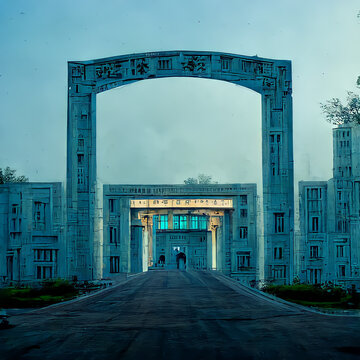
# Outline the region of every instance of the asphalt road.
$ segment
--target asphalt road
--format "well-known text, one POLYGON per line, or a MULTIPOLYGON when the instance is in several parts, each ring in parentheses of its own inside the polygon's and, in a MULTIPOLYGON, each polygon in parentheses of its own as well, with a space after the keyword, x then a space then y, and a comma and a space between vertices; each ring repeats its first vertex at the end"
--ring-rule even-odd
POLYGON ((153 271, 131 278, 122 284, 82 300, 40 310, 11 318, 14 328, 0 331, 0 359, 157 359, 207 359, 354 359, 360 357, 360 318, 320 315, 270 300, 246 290, 231 280, 206 272, 153 271))

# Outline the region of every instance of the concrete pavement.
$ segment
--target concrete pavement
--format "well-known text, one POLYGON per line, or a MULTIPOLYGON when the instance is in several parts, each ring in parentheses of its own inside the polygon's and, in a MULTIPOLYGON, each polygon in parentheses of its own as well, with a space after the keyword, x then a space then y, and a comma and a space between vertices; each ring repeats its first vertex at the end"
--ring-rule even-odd
POLYGON ((360 357, 360 318, 328 316, 305 311, 300 308, 273 301, 240 287, 234 282, 207 272, 183 272, 175 271, 152 271, 133 278, 105 292, 71 303, 43 309, 11 318, 11 322, 17 325, 12 329, 0 331, 0 359, 187 359, 354 359, 360 357))

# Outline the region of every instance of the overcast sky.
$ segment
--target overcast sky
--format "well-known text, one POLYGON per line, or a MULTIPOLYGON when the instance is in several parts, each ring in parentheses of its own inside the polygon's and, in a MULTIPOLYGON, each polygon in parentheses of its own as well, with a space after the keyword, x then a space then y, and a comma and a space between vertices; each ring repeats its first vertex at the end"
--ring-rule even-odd
MULTIPOLYGON (((11 166, 34 181, 65 181, 66 162, 67 60, 87 60, 138 52, 172 50, 205 50, 291 60, 293 69, 294 131, 295 180, 327 180, 332 176, 332 146, 331 125, 324 120, 319 104, 333 97, 345 98, 347 90, 356 91, 355 83, 360 71, 360 35, 359 2, 350 0, 285 1, 202 0, 102 1, 84 0, 70 1, 0 0, 0 167, 11 166)), ((261 182, 261 112, 260 95, 245 88, 224 82, 204 79, 171 78, 147 80, 108 91, 97 96, 98 176, 103 183, 182 183, 185 178, 202 173, 210 174, 219 182, 261 182)))

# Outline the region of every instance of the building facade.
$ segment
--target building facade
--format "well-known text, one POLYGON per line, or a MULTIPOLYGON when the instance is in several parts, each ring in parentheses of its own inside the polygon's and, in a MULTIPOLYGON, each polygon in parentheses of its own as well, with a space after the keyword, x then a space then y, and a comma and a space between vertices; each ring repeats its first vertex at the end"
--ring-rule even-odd
POLYGON ((159 268, 175 269, 180 268, 203 270, 216 269, 241 281, 248 283, 258 279, 259 260, 257 230, 257 197, 255 184, 231 184, 221 185, 212 185, 104 185, 103 196, 103 262, 101 266, 103 270, 103 276, 108 277, 117 272, 136 272, 159 268))
POLYGON ((19 183, 0 185, 0 282, 19 282, 26 283, 50 278, 67 277, 65 229, 65 216, 64 195, 61 183, 19 183))
MULTIPOLYGON (((114 278, 123 273, 133 273, 145 271, 149 269, 182 269, 203 270, 216 269, 241 281, 248 284, 259 279, 259 260, 257 226, 257 196, 255 184, 171 185, 103 185, 103 194, 102 215, 97 218, 98 240, 92 246, 91 259, 86 259, 87 253, 78 252, 83 245, 79 244, 78 249, 73 248, 74 240, 66 238, 65 208, 63 191, 61 183, 21 183, 0 185, 0 220, 1 224, 0 243, 0 278, 3 283, 21 282, 26 283, 52 278, 78 279, 73 269, 82 268, 85 263, 93 263, 95 269, 101 269, 100 275, 95 276, 91 279, 114 278)), ((94 269, 88 270, 94 274, 94 269)))
POLYGON ((304 181, 299 183, 300 209, 300 250, 299 263, 300 267, 299 276, 301 280, 313 283, 331 282, 346 286, 355 285, 360 288, 359 256, 360 252, 360 209, 359 205, 360 187, 360 126, 352 124, 340 125, 333 129, 333 178, 328 181, 314 182, 304 181))

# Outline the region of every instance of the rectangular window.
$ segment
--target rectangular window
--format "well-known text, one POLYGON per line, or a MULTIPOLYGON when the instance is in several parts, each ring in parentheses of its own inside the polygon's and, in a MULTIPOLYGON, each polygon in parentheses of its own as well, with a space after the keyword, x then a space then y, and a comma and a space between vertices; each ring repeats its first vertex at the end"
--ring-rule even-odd
POLYGON ((197 216, 192 215, 190 218, 190 229, 199 229, 199 217, 197 216))
POLYGON ((115 209, 115 203, 114 199, 109 199, 109 209, 110 213, 114 213, 115 209))
POLYGON ((248 227, 240 227, 240 239, 247 239, 248 237, 248 227))
POLYGON ((237 255, 237 270, 242 270, 245 268, 250 267, 250 252, 238 252, 237 255))
POLYGON ((335 255, 339 258, 345 257, 344 256, 344 245, 337 245, 336 248, 336 254, 338 255, 335 255))
POLYGON ((340 233, 348 233, 349 229, 349 227, 348 220, 339 220, 337 223, 337 232, 340 233))
POLYGON ((342 192, 340 191, 337 192, 338 198, 338 200, 341 201, 342 199, 342 192))
POLYGON ((159 229, 165 230, 168 229, 168 216, 167 214, 165 215, 160 215, 159 222, 159 229))
POLYGON ((311 232, 319 232, 319 217, 316 216, 311 218, 311 232))
POLYGON ((310 258, 318 258, 319 256, 319 246, 310 246, 310 258))
POLYGON ((56 262, 57 260, 57 250, 55 249, 34 249, 34 261, 41 262, 56 262))
POLYGON ((180 216, 178 215, 173 215, 173 229, 180 229, 180 216))
POLYGON ((6 257, 7 265, 7 276, 9 280, 13 280, 13 256, 8 256, 6 257))
POLYGON ((240 217, 245 218, 247 218, 248 214, 247 209, 240 209, 240 217))
POLYGON ((119 273, 120 256, 110 256, 110 273, 119 273))
POLYGON ((84 139, 82 138, 78 138, 78 148, 79 150, 83 150, 84 148, 84 139))
POLYGON ((18 215, 19 213, 19 205, 17 204, 13 204, 11 210, 12 215, 18 215))
POLYGON ((53 277, 53 268, 50 266, 37 266, 37 279, 49 279, 53 277))
POLYGON ((339 265, 339 274, 338 272, 339 277, 345 277, 346 275, 346 269, 345 265, 339 265))
POLYGON ((280 259, 284 258, 283 257, 283 248, 281 247, 275 247, 274 250, 274 258, 275 260, 280 259))
POLYGON ((185 230, 183 229, 187 229, 187 216, 185 215, 180 215, 180 229, 185 230))
POLYGON ((273 266, 272 271, 274 280, 275 279, 282 279, 286 277, 286 266, 275 265, 277 266, 273 266))
POLYGON ((37 230, 44 230, 45 228, 45 208, 46 204, 41 202, 36 202, 35 200, 34 205, 34 229, 37 230))
POLYGON ((77 154, 78 162, 78 164, 83 164, 84 162, 84 154, 77 154))
POLYGON ((117 227, 110 226, 109 230, 110 242, 111 243, 118 243, 118 234, 117 227))
POLYGON ((200 216, 199 219, 199 229, 202 230, 207 230, 207 217, 205 216, 200 216))
POLYGON ((240 205, 245 206, 243 205, 247 205, 247 195, 240 195, 240 205))
POLYGON ((82 185, 85 183, 84 172, 85 174, 84 169, 85 168, 80 167, 78 167, 78 185, 82 185))
POLYGON ((309 277, 310 283, 315 284, 321 283, 321 269, 310 269, 309 271, 310 275, 309 277))
POLYGON ((284 231, 284 213, 274 213, 275 225, 275 233, 283 233, 284 231))

